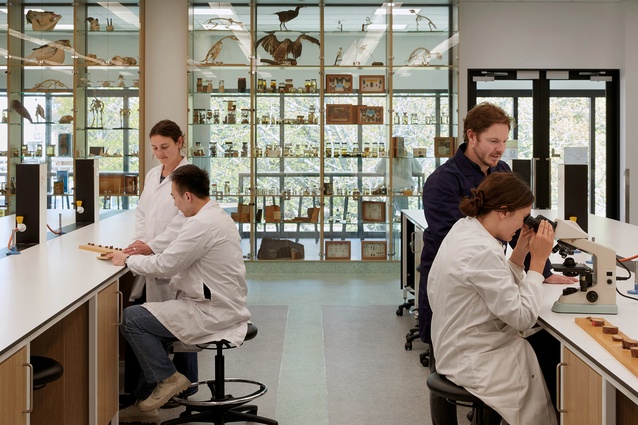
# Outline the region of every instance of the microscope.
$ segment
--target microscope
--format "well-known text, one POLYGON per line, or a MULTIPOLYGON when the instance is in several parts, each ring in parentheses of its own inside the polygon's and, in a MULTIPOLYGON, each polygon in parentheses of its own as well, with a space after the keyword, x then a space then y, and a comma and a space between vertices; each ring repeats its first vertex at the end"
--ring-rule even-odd
MULTIPOLYGON (((557 243, 553 250, 554 254, 558 252, 565 261, 561 264, 552 264, 554 270, 568 276, 579 276, 579 288, 573 287, 564 288, 562 294, 552 307, 552 311, 560 313, 607 314, 618 314, 618 308, 616 302, 616 254, 614 250, 596 243, 588 239, 588 234, 581 229, 575 221, 557 219, 555 227, 555 237, 557 243), (568 255, 573 255, 576 249, 591 254, 593 261, 592 267, 577 262, 568 255)), ((534 228, 534 221, 547 220, 554 225, 554 223, 542 216, 533 217, 529 216, 525 223, 530 227, 534 228)))

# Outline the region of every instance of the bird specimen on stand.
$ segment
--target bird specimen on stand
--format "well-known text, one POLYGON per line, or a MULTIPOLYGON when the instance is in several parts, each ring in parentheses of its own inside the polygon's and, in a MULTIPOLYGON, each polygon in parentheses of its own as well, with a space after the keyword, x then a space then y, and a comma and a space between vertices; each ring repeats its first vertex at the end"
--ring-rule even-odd
POLYGON ((261 44, 266 51, 273 57, 273 60, 261 59, 261 62, 276 65, 297 65, 297 60, 296 59, 300 57, 302 52, 302 41, 305 40, 320 46, 320 40, 302 33, 293 41, 289 37, 281 41, 274 35, 275 31, 269 31, 267 35, 258 40, 256 44, 256 49, 261 44), (292 58, 287 57, 292 54, 292 58))
POLYGON ((239 21, 236 21, 231 18, 225 18, 220 17, 214 18, 209 19, 201 25, 206 29, 211 30, 215 28, 220 24, 224 25, 225 29, 230 29, 231 25, 236 25, 242 27, 243 23, 239 21))
POLYGON ((288 30, 288 29, 285 24, 298 16, 300 8, 304 7, 306 6, 296 6, 294 10, 288 10, 277 12, 274 13, 278 16, 280 23, 280 30, 288 30))
POLYGON ((53 12, 49 11, 40 11, 28 10, 26 17, 26 21, 32 25, 32 30, 39 31, 52 31, 62 16, 53 12))
POLYGON ((211 47, 207 53, 206 57, 202 61, 202 63, 221 63, 216 60, 221 52, 223 45, 223 40, 227 39, 227 38, 232 40, 239 41, 238 37, 234 35, 230 35, 222 38, 218 41, 211 47))
POLYGON ((415 15, 416 22, 417 26, 417 31, 419 31, 419 22, 424 19, 428 21, 428 26, 429 24, 430 31, 432 31, 437 28, 433 21, 426 17, 426 16, 418 14, 415 9, 410 9, 409 12, 415 15))
POLYGON ((36 107, 36 111, 35 111, 37 123, 41 121, 38 119, 42 118, 45 123, 46 121, 44 109, 39 103, 38 103, 36 107))
POLYGON ((27 119, 31 123, 33 123, 32 117, 26 108, 19 100, 15 99, 14 99, 11 104, 11 108, 16 112, 23 118, 27 119))
POLYGON ((334 65, 336 65, 342 61, 343 55, 343 49, 344 48, 340 47, 337 53, 334 63, 334 65))
POLYGON ((43 45, 37 48, 33 48, 33 52, 25 58, 25 62, 36 62, 40 64, 59 65, 63 63, 65 59, 65 49, 71 47, 70 40, 57 40, 57 41, 43 45))

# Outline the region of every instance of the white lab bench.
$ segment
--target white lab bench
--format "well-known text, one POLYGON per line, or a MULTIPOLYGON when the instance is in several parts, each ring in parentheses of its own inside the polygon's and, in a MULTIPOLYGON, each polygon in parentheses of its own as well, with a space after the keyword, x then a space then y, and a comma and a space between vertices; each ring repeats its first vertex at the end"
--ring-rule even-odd
POLYGON ((128 245, 134 232, 134 211, 127 211, 24 250, 19 254, 0 259, 0 391, 0 425, 39 424, 116 424, 118 407, 118 325, 121 314, 122 298, 118 290, 119 279, 126 273, 127 268, 113 266, 111 262, 96 259, 97 253, 79 249, 79 245, 90 243, 123 247, 128 245), (60 379, 35 392, 31 388, 28 361, 31 354, 51 357, 63 364, 64 374, 60 379))

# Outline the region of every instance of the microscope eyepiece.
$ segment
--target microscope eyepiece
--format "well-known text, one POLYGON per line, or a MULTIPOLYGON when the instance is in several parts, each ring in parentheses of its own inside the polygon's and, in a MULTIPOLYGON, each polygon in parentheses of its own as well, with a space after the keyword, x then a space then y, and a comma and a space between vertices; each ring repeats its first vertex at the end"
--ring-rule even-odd
POLYGON ((535 218, 530 214, 525 218, 524 223, 526 225, 534 230, 534 232, 537 232, 538 230, 539 225, 542 220, 549 222, 554 230, 556 229, 557 223, 539 214, 535 218))

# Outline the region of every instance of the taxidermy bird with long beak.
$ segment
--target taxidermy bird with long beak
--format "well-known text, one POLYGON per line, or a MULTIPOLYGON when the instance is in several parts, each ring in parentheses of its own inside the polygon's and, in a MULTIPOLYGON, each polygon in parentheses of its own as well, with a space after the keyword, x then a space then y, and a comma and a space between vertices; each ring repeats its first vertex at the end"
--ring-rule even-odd
POLYGON ((301 56, 302 50, 302 41, 305 40, 320 46, 319 40, 315 38, 302 33, 293 41, 289 38, 279 41, 274 34, 275 30, 267 33, 268 34, 257 41, 256 46, 257 47, 261 44, 266 51, 273 57, 274 61, 264 59, 260 60, 265 63, 283 65, 296 65, 297 63, 296 59, 301 56), (292 54, 292 59, 287 56, 292 54))
POLYGON ((223 45, 223 40, 227 39, 227 38, 232 40, 239 41, 238 37, 234 35, 231 35, 224 37, 215 43, 213 45, 209 50, 207 54, 202 63, 219 63, 215 61, 221 52, 223 45))
POLYGON ((70 40, 57 40, 57 41, 43 45, 33 49, 33 53, 26 57, 24 61, 41 63, 53 65, 59 65, 63 63, 65 59, 65 49, 71 47, 70 40))
POLYGON ((11 104, 11 108, 16 112, 23 118, 24 118, 30 121, 29 122, 33 123, 32 117, 26 108, 19 100, 15 99, 14 99, 11 104))
POLYGON ((32 25, 32 29, 38 31, 52 31, 62 16, 53 12, 49 11, 38 11, 28 10, 26 17, 26 21, 32 25))
POLYGON ((298 16, 300 8, 304 7, 306 6, 295 6, 297 7, 293 10, 287 10, 274 13, 278 16, 280 23, 280 30, 284 30, 282 29, 288 30, 288 29, 285 24, 298 16))

